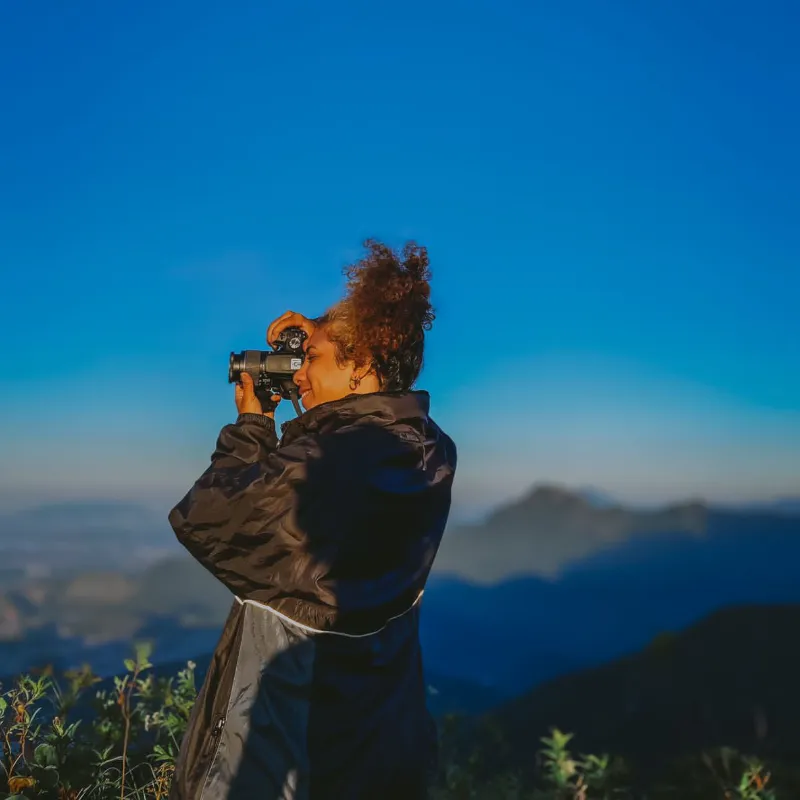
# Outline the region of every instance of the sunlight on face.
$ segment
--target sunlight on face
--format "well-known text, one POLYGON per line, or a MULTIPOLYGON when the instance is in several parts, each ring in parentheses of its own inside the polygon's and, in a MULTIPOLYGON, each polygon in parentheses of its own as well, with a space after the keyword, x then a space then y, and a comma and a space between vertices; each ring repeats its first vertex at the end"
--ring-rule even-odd
POLYGON ((353 370, 353 364, 349 362, 340 367, 335 358, 335 346, 328 337, 324 326, 318 326, 311 337, 304 342, 305 359, 302 367, 294 375, 293 380, 299 388, 303 407, 307 410, 322 403, 340 399, 353 392, 349 385, 353 370))

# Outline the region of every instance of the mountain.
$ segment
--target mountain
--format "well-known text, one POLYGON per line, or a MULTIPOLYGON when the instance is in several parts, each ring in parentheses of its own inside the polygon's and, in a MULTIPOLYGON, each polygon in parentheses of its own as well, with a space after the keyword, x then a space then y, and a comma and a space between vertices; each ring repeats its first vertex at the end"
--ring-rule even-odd
MULTIPOLYGON (((460 682, 493 697, 509 697, 559 675, 582 670, 635 651, 661 632, 679 630, 728 605, 800 602, 796 565, 800 559, 800 517, 766 512, 731 512, 683 503, 654 513, 591 506, 585 498, 563 491, 537 487, 523 503, 501 510, 480 528, 493 548, 518 553, 516 575, 493 583, 439 570, 431 574, 422 604, 421 633, 426 667, 432 675, 460 682), (519 552, 535 553, 549 542, 582 554, 564 559, 556 573, 541 570, 533 555, 525 561, 519 552), (547 531, 577 540, 580 547, 561 542, 547 531), (526 526, 525 509, 536 523, 526 526)), ((225 588, 185 554, 162 560, 137 570, 92 569, 25 578, 0 584, 0 672, 13 672, 49 660, 66 666, 90 660, 103 675, 117 669, 133 638, 151 638, 158 661, 189 659, 212 651, 232 599, 225 588)), ((449 531, 444 538, 450 547, 464 541, 449 531)), ((474 552, 465 554, 463 563, 474 566, 474 552)))
POLYGON ((575 490, 575 494, 581 497, 594 508, 611 508, 623 505, 609 494, 600 489, 590 486, 584 486, 575 490))
MULTIPOLYGON (((630 538, 662 531, 703 533, 705 515, 710 508, 700 501, 688 501, 652 511, 631 510, 597 487, 585 486, 573 491, 557 486, 539 483, 524 497, 497 509, 481 523, 449 527, 433 569, 440 574, 454 573, 468 580, 490 583, 522 574, 555 576, 565 565, 630 538)), ((4 585, 16 578, 87 569, 138 570, 163 558, 182 553, 167 522, 166 514, 135 503, 101 499, 44 504, 10 514, 0 514, 0 547, 5 555, 0 570, 4 585)), ((755 511, 800 515, 800 498, 786 497, 758 504, 718 509, 750 514, 755 511)))
POLYGON ((631 510, 615 504, 591 491, 585 496, 553 485, 538 485, 522 498, 499 508, 480 523, 459 526, 447 532, 435 563, 435 571, 440 574, 452 573, 473 582, 492 583, 522 574, 554 577, 570 563, 633 538, 658 534, 688 534, 704 536, 707 526, 707 506, 699 501, 692 501, 652 511, 631 510))
POLYGON ((554 679, 491 712, 486 719, 501 728, 510 748, 509 762, 523 768, 530 766, 530 752, 551 727, 577 732, 571 746, 575 752, 610 752, 624 756, 642 769, 658 769, 668 759, 718 746, 731 746, 738 750, 791 763, 800 763, 800 696, 795 687, 800 668, 800 605, 732 607, 712 614, 681 633, 660 635, 638 652, 603 666, 554 679))
POLYGON ((132 639, 150 639, 154 644, 159 661, 188 659, 213 649, 232 601, 229 591, 191 558, 184 556, 160 561, 137 573, 128 573, 106 570, 34 578, 15 588, 0 588, 0 673, 8 674, 49 663, 62 668, 75 667, 88 660, 98 674, 109 674, 118 669, 122 659, 129 654, 132 639))
POLYGON ((730 505, 723 507, 727 510, 732 511, 744 512, 753 511, 777 513, 787 515, 800 516, 800 497, 786 496, 764 501, 730 505))
POLYGON ((426 661, 434 670, 518 692, 557 675, 602 663, 641 647, 659 632, 680 630, 708 614, 730 605, 800 602, 800 586, 796 578, 796 565, 800 559, 800 519, 774 514, 708 512, 705 535, 664 533, 635 537, 600 550, 565 567, 557 577, 521 576, 490 585, 466 581, 454 575, 432 575, 423 605, 422 630, 426 661))

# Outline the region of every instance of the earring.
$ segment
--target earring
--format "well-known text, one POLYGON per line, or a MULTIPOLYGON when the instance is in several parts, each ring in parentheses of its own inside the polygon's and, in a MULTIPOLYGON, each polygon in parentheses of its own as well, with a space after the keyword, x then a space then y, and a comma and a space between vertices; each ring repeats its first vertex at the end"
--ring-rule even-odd
POLYGON ((360 385, 361 379, 354 376, 351 376, 349 383, 349 388, 354 392, 358 387, 360 385))

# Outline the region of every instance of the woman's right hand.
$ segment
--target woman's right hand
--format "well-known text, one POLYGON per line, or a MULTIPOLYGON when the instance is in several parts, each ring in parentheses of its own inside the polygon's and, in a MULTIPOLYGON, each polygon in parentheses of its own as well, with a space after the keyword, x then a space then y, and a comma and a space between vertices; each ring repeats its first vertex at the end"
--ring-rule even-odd
POLYGON ((302 329, 310 340, 317 326, 312 320, 297 312, 291 311, 286 311, 269 325, 267 331, 266 340, 268 345, 274 346, 277 339, 281 332, 287 328, 294 327, 302 329))

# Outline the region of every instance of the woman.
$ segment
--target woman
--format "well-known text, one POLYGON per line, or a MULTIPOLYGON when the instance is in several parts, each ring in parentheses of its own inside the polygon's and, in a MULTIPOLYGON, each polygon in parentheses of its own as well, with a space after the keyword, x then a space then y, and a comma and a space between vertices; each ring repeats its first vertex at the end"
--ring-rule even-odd
POLYGON ((418 628, 419 601, 447 520, 456 461, 456 447, 429 416, 428 392, 411 390, 423 362, 424 333, 432 323, 427 252, 409 243, 400 255, 380 243, 368 240, 366 257, 347 269, 348 285, 344 299, 315 321, 288 310, 267 328, 270 343, 287 327, 300 326, 307 332, 303 366, 294 376, 306 412, 282 426, 282 439, 276 438, 273 412, 263 414, 248 374, 236 388, 237 422, 222 429, 209 467, 169 516, 175 534, 191 554, 231 590, 235 600, 195 707, 178 759, 171 799, 289 800, 422 799, 436 750, 435 728, 426 708, 418 628))

